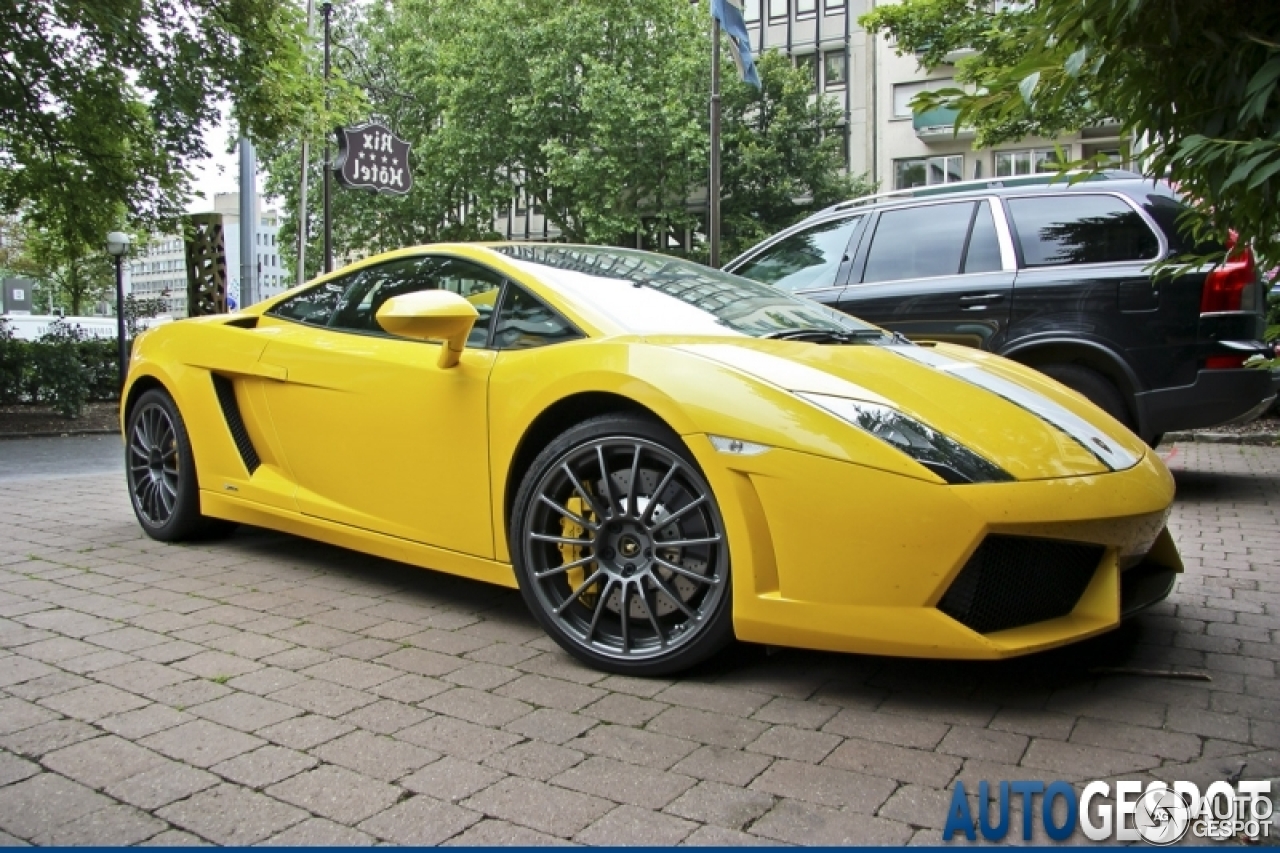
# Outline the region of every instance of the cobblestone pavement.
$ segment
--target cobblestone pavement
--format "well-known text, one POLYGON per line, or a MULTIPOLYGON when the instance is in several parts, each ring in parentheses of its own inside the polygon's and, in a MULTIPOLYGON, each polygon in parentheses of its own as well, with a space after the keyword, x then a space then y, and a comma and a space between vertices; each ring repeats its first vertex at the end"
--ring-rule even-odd
POLYGON ((942 663, 737 647, 683 679, 641 680, 606 676, 573 663, 543 635, 514 594, 275 534, 244 529, 226 541, 179 548, 143 539, 128 507, 120 474, 0 481, 0 842, 45 844, 460 843, 826 844, 940 841, 953 781, 1139 779, 1280 778, 1280 449, 1187 443, 1162 449, 1179 482, 1174 532, 1188 568, 1171 599, 1109 636, 1070 649, 1000 664, 942 663), (1211 681, 1094 672, 1100 666, 1207 672, 1211 681))

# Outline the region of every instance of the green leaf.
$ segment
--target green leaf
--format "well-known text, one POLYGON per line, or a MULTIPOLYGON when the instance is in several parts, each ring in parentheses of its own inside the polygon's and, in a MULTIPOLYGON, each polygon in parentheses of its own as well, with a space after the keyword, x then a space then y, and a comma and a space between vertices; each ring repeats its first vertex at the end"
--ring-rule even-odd
POLYGON ((1078 77, 1081 70, 1089 55, 1089 50, 1087 46, 1083 46, 1069 56, 1064 64, 1064 69, 1069 76, 1073 78, 1078 77))
POLYGON ((1041 71, 1035 71, 1022 79, 1018 86, 1018 89, 1024 102, 1029 105, 1033 102, 1033 95, 1041 76, 1041 71))

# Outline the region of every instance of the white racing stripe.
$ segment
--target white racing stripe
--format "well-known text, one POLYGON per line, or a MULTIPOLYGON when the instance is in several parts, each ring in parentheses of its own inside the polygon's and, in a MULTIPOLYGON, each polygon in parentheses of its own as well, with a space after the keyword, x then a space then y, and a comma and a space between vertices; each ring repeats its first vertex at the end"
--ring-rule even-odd
POLYGON ((1135 466, 1140 459, 1124 449, 1097 427, 1048 398, 1018 384, 988 372, 979 365, 946 356, 930 348, 914 346, 887 347, 897 354, 951 375, 958 379, 984 389, 1033 414, 1068 435, 1089 451, 1111 470, 1122 470, 1135 466))

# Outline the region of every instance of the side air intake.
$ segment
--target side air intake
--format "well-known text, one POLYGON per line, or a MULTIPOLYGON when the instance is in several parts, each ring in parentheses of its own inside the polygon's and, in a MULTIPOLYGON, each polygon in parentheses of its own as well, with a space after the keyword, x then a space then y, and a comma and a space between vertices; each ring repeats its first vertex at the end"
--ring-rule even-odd
POLYGON ((225 377, 217 374, 212 374, 213 385, 223 414, 231 435, 247 471, 251 476, 261 464, 260 459, 247 430, 237 401, 232 381, 225 377))

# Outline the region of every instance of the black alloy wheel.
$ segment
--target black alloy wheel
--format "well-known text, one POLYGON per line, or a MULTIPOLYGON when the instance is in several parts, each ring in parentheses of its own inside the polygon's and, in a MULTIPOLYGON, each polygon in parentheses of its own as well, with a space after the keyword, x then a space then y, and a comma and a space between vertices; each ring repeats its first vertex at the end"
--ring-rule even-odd
POLYGON ((517 497, 511 544, 523 597, 544 628, 565 650, 599 669, 635 675, 658 675, 688 668, 713 654, 733 639, 728 544, 721 516, 711 488, 678 436, 660 424, 630 416, 611 415, 592 419, 567 431, 541 453, 530 468, 517 497))
POLYGON ((161 541, 179 541, 229 532, 236 525, 200 515, 198 484, 190 441, 184 422, 172 397, 162 389, 153 389, 142 394, 130 411, 126 428, 126 473, 131 503, 138 521, 148 536, 161 541))

